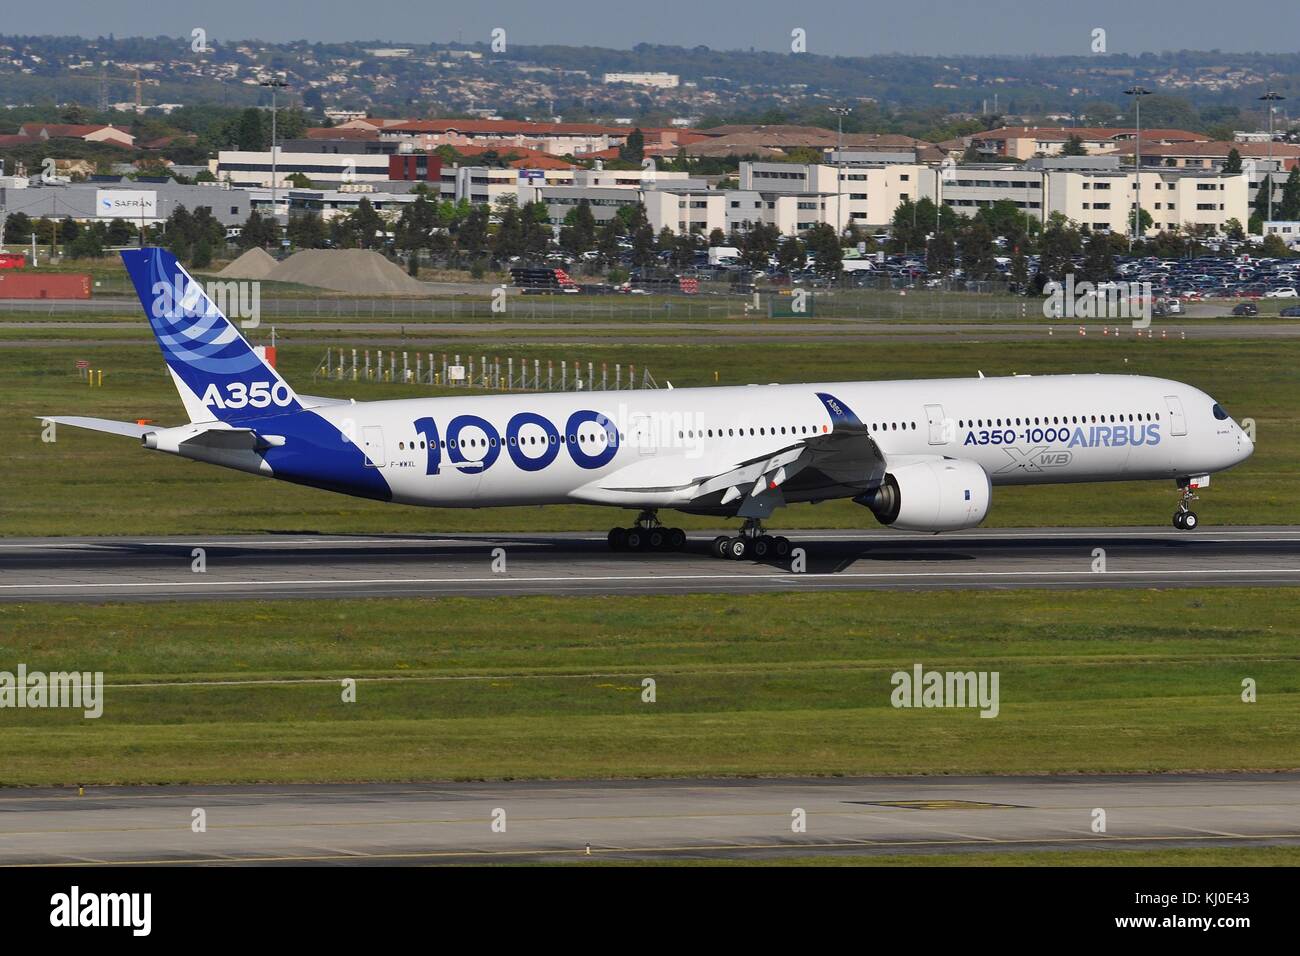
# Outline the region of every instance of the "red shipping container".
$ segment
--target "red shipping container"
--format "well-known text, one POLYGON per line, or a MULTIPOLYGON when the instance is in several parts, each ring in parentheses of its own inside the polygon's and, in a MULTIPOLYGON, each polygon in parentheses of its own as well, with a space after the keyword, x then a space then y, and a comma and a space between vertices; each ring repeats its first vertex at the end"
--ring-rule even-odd
POLYGON ((0 274, 0 299, 89 299, 91 295, 91 278, 89 274, 23 273, 0 274))

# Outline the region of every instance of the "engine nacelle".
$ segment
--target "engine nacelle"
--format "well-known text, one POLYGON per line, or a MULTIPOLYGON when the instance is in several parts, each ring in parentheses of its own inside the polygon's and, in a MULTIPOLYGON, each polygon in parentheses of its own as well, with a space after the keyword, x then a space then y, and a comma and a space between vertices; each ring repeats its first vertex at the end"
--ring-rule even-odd
POLYGON ((901 530, 928 532, 960 530, 981 524, 988 512, 991 499, 991 481, 983 468, 971 461, 936 457, 902 465, 888 473, 879 488, 854 500, 869 508, 882 524, 901 530))

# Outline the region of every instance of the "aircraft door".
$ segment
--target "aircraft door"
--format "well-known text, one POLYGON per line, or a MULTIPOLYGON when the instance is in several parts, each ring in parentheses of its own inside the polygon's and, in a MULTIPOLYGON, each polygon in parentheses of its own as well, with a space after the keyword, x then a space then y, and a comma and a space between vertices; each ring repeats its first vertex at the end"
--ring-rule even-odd
POLYGON ((929 445, 941 445, 949 443, 955 439, 955 430, 954 423, 945 416, 943 407, 939 405, 926 405, 925 409, 929 430, 929 445))
POLYGON ((366 466, 380 468, 385 466, 386 462, 382 426, 363 426, 362 431, 362 448, 367 458, 366 466))
POLYGON ((1187 426, 1184 411, 1180 399, 1176 396, 1165 396, 1169 415, 1170 427, 1170 434, 1174 436, 1183 436, 1187 434, 1187 426))

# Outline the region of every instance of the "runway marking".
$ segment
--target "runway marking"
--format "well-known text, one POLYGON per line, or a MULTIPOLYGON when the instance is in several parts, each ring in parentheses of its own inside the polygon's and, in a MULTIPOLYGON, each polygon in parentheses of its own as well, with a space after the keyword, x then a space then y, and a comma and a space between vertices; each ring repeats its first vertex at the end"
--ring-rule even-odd
POLYGON ((1090 570, 1070 570, 869 572, 750 574, 694 574, 514 577, 506 574, 488 578, 428 578, 406 579, 380 578, 352 579, 289 579, 273 581, 230 580, 226 581, 94 582, 8 584, 0 585, 1 590, 102 589, 153 588, 209 588, 238 587, 261 588, 288 587, 323 587, 371 585, 470 584, 563 584, 621 582, 649 583, 654 581, 697 580, 726 580, 736 582, 789 581, 832 581, 854 579, 1074 577, 1105 579, 1118 576, 1253 574, 1258 575, 1300 575, 1300 568, 1169 568, 1159 569, 1108 570, 1101 573, 1090 570))
MULTIPOLYGON (((605 536, 596 532, 528 532, 493 531, 454 533, 456 537, 380 537, 354 538, 343 535, 296 538, 278 538, 268 541, 236 538, 212 539, 179 537, 171 541, 107 538, 100 540, 39 541, 26 543, 0 543, 0 549, 33 550, 120 547, 124 544, 152 547, 173 547, 192 546, 254 548, 270 550, 309 545, 327 546, 408 544, 413 545, 471 545, 476 542, 514 539, 517 544, 547 545, 565 541, 604 542, 605 536)), ((1129 537, 1155 540, 1172 539, 1189 542, 1230 543, 1236 538, 1262 536, 1286 543, 1300 541, 1296 531, 1246 528, 1198 533, 1194 536, 1175 530, 1109 528, 1045 531, 1030 529, 1008 528, 959 533, 943 538, 946 542, 1105 537, 1129 537)), ((869 545, 925 541, 921 536, 888 536, 858 535, 829 529, 825 531, 793 529, 788 533, 819 541, 853 541, 869 545)), ((702 530, 689 533, 702 538, 711 532, 702 530)), ((713 529, 717 534, 725 533, 727 529, 713 529)))
POLYGON ((1005 804, 949 799, 937 800, 891 801, 845 801, 851 804, 880 807, 928 810, 959 810, 1006 809, 1038 809, 1012 804, 1005 804))
MULTIPOLYGON (((634 847, 613 849, 592 845, 592 854, 634 853, 690 853, 757 850, 808 851, 857 848, 884 849, 918 847, 1020 846, 1028 845, 1061 846, 1088 844, 1163 842, 1238 842, 1219 836, 1130 836, 1095 835, 1088 837, 1067 838, 903 841, 837 841, 810 843, 734 844, 719 843, 657 847, 634 847)), ((320 862, 363 859, 372 861, 433 859, 527 857, 571 854, 577 857, 585 856, 585 846, 539 849, 435 851, 399 853, 368 853, 360 851, 355 855, 317 855, 142 859, 114 859, 110 865, 155 866, 227 862, 244 863, 320 862)), ((75 868, 101 864, 83 863, 42 862, 38 863, 0 863, 0 867, 14 868, 58 867, 75 868)), ((1250 835, 1240 842, 1300 839, 1300 833, 1250 835)))

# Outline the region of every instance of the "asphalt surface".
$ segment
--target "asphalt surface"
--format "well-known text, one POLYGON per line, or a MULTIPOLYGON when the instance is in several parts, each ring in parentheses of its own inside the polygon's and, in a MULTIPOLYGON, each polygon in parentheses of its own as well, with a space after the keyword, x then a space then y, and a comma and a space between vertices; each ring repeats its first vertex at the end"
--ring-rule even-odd
MULTIPOLYGON (((295 345, 318 347, 340 346, 338 335, 367 336, 357 347, 417 348, 458 339, 511 341, 562 344, 650 344, 687 338, 695 345, 727 345, 781 342, 796 343, 884 341, 897 344, 936 341, 1009 343, 1054 338, 1067 341, 1091 339, 1146 346, 1181 340, 1287 340, 1300 337, 1300 321, 1245 323, 1231 320, 1181 324, 1154 323, 1149 329, 1137 330, 1122 322, 1106 325, 1072 322, 1001 322, 852 319, 791 320, 759 318, 672 320, 667 319, 608 321, 427 321, 415 317, 388 321, 299 319, 277 326, 282 337, 290 337, 295 345), (1088 330, 1085 338, 1078 335, 1080 323, 1088 330)), ((30 333, 31 337, 0 337, 0 349, 68 347, 107 347, 154 342, 148 328, 140 321, 102 322, 43 320, 7 320, 0 323, 0 332, 30 333), (85 337, 87 332, 128 333, 104 338, 85 337)), ((265 335, 276 320, 265 316, 259 331, 265 335)))
POLYGON ((1006 851, 1300 845, 1300 773, 1038 777, 978 777, 580 782, 128 788, 0 791, 0 865, 201 864, 314 864, 345 865, 753 858, 841 854, 997 853, 1006 851), (204 832, 194 832, 195 810, 203 810, 204 832), (1104 832, 1094 831, 1098 810, 1104 811, 1104 832), (801 810, 806 829, 794 831, 801 810))
POLYGON ((314 535, 297 533, 232 536, 0 539, 0 602, 67 601, 130 601, 412 596, 728 593, 890 589, 896 590, 1300 585, 1300 527, 1202 528, 1192 532, 1146 528, 1058 528, 979 530, 936 536, 840 531, 779 531, 805 552, 804 571, 796 571, 789 561, 764 563, 713 558, 708 549, 714 534, 694 532, 684 553, 613 553, 601 534, 314 535), (1104 550, 1104 571, 1097 571, 1097 548, 1104 550), (195 571, 195 549, 202 549, 202 571, 195 571))

